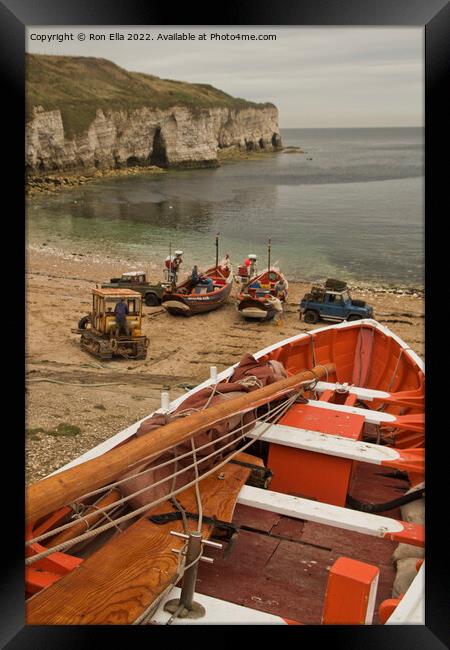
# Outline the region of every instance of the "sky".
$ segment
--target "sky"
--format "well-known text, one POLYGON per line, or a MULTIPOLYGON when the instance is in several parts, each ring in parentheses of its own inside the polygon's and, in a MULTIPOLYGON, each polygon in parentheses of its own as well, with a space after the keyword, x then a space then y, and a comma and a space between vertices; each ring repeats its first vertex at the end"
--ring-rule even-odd
POLYGON ((125 69, 188 82, 210 84, 234 96, 257 102, 272 102, 278 107, 280 128, 334 128, 424 126, 424 29, 420 27, 343 27, 222 27, 163 27, 151 26, 127 27, 121 26, 95 27, 71 25, 67 27, 27 27, 26 50, 31 53, 76 56, 89 56, 107 58, 125 69), (194 40, 166 40, 160 37, 175 34, 194 35, 194 40), (256 40, 231 39, 238 34, 247 36, 254 35, 256 40), (125 40, 109 37, 121 33, 125 40), (94 40, 104 35, 107 40, 94 40), (267 39, 272 34, 276 39, 267 39))

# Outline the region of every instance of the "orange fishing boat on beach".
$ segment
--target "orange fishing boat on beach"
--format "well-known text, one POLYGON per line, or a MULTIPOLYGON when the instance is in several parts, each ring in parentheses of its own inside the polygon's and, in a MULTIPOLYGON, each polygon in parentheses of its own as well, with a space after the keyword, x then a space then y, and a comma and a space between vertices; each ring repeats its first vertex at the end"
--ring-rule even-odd
POLYGON ((267 269, 249 279, 242 287, 239 291, 237 298, 238 303, 237 306, 238 311, 245 319, 252 320, 272 320, 277 314, 281 314, 283 310, 283 304, 287 297, 288 291, 288 281, 277 266, 271 266, 270 258, 271 252, 271 242, 269 239, 268 250, 268 264, 267 269))
POLYGON ((213 367, 207 380, 171 403, 164 392, 160 410, 133 424, 48 477, 27 488, 26 591, 27 625, 183 624, 239 623, 244 624, 424 624, 424 363, 400 338, 372 319, 365 319, 311 330, 247 355, 219 375, 213 367))

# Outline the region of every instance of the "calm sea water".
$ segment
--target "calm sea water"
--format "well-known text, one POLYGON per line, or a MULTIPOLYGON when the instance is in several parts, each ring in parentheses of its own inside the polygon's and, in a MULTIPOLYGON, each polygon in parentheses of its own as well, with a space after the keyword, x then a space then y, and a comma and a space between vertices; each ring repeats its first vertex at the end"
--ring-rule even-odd
POLYGON ((105 179, 53 196, 35 198, 28 206, 27 219, 28 243, 77 252, 87 252, 112 259, 128 260, 155 270, 161 268, 170 244, 185 251, 185 267, 195 263, 205 266, 215 260, 214 237, 220 231, 221 254, 229 252, 236 265, 251 252, 259 255, 261 268, 266 258, 266 241, 272 237, 272 262, 278 261, 288 278, 310 281, 328 277, 388 285, 422 286, 424 271, 424 155, 423 130, 418 128, 392 128, 388 129, 283 129, 283 145, 301 147, 305 153, 277 153, 258 160, 228 163, 217 169, 174 171, 159 175, 105 179))

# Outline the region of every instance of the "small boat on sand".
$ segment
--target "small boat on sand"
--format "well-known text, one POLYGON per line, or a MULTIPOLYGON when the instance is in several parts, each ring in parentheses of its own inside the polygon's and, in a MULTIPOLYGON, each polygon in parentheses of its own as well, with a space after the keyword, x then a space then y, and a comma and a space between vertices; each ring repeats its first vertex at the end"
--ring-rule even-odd
POLYGON ((248 280, 239 291, 237 298, 238 303, 237 306, 238 312, 247 320, 270 320, 283 311, 283 303, 287 297, 288 289, 288 282, 277 266, 271 266, 270 260, 271 246, 271 241, 269 238, 268 247, 268 266, 265 270, 248 280))
POLYGON ((282 313, 283 309, 282 304, 287 296, 288 286, 288 282, 282 273, 277 269, 273 267, 269 270, 266 270, 257 276, 248 284, 242 289, 238 295, 238 304, 237 308, 240 314, 246 319, 269 320, 273 319, 276 314, 282 313))
POLYGON ((201 273, 195 279, 191 276, 179 285, 166 289, 162 299, 162 305, 170 314, 188 316, 211 311, 220 307, 226 302, 231 292, 233 284, 233 273, 228 254, 220 264, 218 260, 218 239, 216 236, 216 265, 201 273))
POLYGON ((160 408, 49 476, 26 488, 26 625, 205 624, 424 624, 424 408, 425 378, 423 362, 402 340, 374 320, 365 319, 321 328, 277 342, 243 359, 219 374, 212 368, 210 378, 171 403, 164 392, 160 408))

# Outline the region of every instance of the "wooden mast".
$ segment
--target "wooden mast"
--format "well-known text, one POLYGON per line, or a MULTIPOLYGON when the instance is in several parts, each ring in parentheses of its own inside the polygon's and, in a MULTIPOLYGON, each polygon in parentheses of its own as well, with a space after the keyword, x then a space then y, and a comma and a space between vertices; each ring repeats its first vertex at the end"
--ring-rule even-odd
POLYGON ((233 415, 253 409, 283 395, 306 381, 319 380, 326 376, 330 377, 335 371, 335 364, 318 365, 311 370, 304 371, 251 392, 193 414, 188 417, 175 420, 146 435, 130 440, 127 444, 119 446, 98 457, 37 482, 28 487, 26 493, 26 523, 32 523, 85 494, 117 479, 144 458, 155 455, 188 439, 194 435, 209 429, 216 423, 233 415))
POLYGON ((215 263, 216 268, 218 267, 219 253, 219 237, 220 233, 217 233, 215 241, 216 253, 216 265, 215 263))
POLYGON ((268 272, 270 272, 271 253, 271 240, 269 237, 268 244, 268 272))

